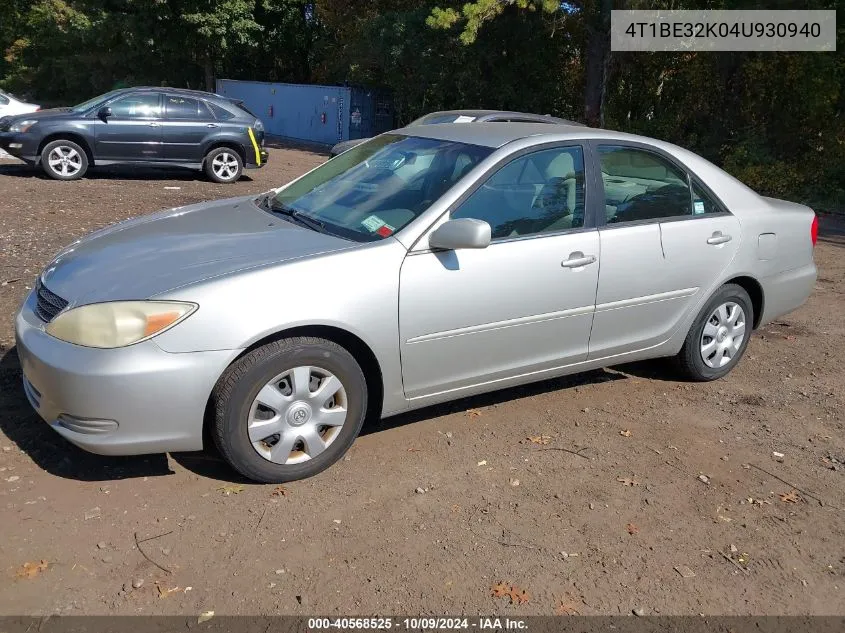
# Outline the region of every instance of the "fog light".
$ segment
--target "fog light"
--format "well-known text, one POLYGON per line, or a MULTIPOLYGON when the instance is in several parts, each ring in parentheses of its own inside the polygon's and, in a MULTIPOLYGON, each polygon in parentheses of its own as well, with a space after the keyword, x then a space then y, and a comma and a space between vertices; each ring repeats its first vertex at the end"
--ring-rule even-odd
POLYGON ((22 143, 10 143, 9 146, 10 149, 21 149, 22 147, 22 143))
POLYGON ((84 434, 105 434, 113 431, 118 428, 118 423, 113 420, 106 420, 78 418, 65 413, 58 416, 57 424, 73 432, 84 434))

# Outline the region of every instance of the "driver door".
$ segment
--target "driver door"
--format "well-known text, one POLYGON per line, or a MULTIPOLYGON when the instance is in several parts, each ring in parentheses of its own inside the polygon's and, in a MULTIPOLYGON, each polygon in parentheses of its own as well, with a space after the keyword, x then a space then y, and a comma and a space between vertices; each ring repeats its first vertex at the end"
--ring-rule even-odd
MULTIPOLYGON (((426 248, 408 253, 401 269, 399 311, 402 366, 405 394, 412 399, 463 391, 525 375, 537 374, 586 359, 593 316, 599 265, 599 238, 596 229, 585 222, 585 186, 583 148, 579 145, 566 145, 530 152, 511 160, 482 182, 462 203, 450 212, 451 218, 475 218, 491 224, 493 239, 488 248, 473 250, 433 251, 426 248)), ((420 244, 428 244, 426 235, 420 244)))

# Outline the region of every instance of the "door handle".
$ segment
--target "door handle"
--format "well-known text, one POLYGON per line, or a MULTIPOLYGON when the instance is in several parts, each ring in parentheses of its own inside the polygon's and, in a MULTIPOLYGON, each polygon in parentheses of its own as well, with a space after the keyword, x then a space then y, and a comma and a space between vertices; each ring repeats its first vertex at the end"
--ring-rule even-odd
POLYGON ((593 263, 597 260, 596 256, 592 255, 585 256, 582 252, 574 252, 570 254, 569 258, 561 262, 561 267, 572 268, 576 268, 585 266, 593 263))
POLYGON ((731 241, 732 237, 726 234, 722 234, 721 231, 715 231, 710 238, 707 239, 707 243, 710 245, 718 245, 726 243, 731 241))
POLYGON ((219 127, 218 125, 213 123, 210 123, 206 125, 208 126, 206 127, 211 128, 215 128, 219 127))
POLYGON ((151 127, 159 127, 160 125, 159 123, 155 122, 151 122, 147 124, 151 127))

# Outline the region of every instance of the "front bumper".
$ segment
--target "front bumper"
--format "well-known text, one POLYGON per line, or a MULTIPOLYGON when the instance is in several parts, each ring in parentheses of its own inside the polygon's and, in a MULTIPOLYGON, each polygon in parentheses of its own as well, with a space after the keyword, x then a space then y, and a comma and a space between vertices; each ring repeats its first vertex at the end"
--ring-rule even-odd
POLYGON ((31 134, 12 132, 0 132, 0 149, 2 149, 11 155, 29 162, 37 162, 38 158, 38 142, 33 138, 31 134))
POLYGON ((17 350, 23 372, 24 392, 37 413, 61 435, 84 450, 105 455, 126 455, 178 451, 202 450, 203 419, 208 399, 215 382, 238 352, 233 350, 180 353, 166 353, 151 340, 118 349, 97 349, 68 344, 43 332, 44 323, 34 314, 35 296, 31 292, 16 317, 15 327, 17 350))

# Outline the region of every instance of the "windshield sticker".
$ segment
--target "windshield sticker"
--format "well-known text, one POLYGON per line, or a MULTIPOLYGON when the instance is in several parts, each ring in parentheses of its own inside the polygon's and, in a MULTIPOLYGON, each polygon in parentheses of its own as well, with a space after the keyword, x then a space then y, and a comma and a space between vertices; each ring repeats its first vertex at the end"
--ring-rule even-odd
POLYGON ((694 201, 694 214, 704 214, 705 212, 705 206, 703 201, 694 201))
POLYGON ((394 227, 389 225, 385 224, 379 228, 379 229, 375 232, 383 237, 388 237, 395 231, 394 227))
POLYGON ((381 227, 386 226, 386 223, 375 215, 370 215, 361 222, 362 226, 371 232, 375 232, 381 228, 381 227))
POLYGON ((460 123, 471 122, 475 120, 475 117, 471 116, 461 115, 454 120, 454 123, 460 123))

